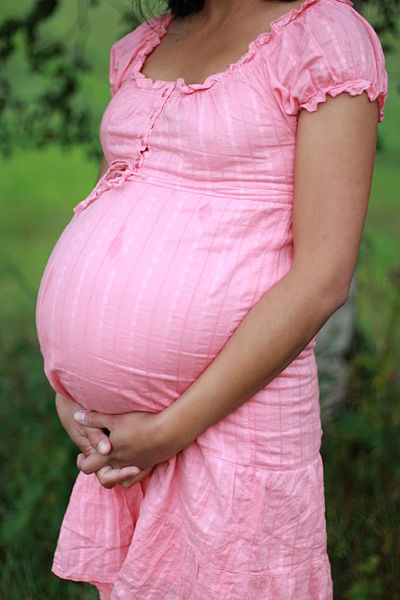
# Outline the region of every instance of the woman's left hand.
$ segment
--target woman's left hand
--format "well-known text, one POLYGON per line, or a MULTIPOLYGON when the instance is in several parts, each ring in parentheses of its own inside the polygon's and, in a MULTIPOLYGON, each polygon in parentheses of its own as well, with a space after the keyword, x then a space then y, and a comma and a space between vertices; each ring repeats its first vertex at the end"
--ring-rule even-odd
POLYGON ((90 411, 82 412, 80 411, 73 416, 77 421, 88 427, 101 428, 107 428, 110 432, 109 439, 113 449, 106 456, 96 452, 92 452, 86 457, 82 454, 78 455, 77 462, 77 467, 87 475, 96 472, 103 487, 111 488, 124 479, 120 470, 133 464, 143 470, 135 477, 125 483, 124 487, 128 487, 148 474, 156 464, 166 461, 182 449, 174 446, 171 436, 167 436, 161 413, 152 413, 137 411, 115 415, 90 411))

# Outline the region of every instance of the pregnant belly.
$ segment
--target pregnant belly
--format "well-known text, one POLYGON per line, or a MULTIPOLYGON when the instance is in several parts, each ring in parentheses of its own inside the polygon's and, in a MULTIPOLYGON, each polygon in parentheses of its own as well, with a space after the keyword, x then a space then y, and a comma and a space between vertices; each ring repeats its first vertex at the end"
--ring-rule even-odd
POLYGON ((292 251, 290 226, 292 209, 288 205, 206 196, 161 187, 138 181, 128 181, 124 186, 107 190, 79 214, 75 214, 60 236, 47 262, 39 288, 36 307, 36 325, 46 376, 54 389, 73 398, 89 409, 113 413, 135 410, 157 411, 169 405, 193 382, 215 357, 256 301, 290 269, 292 251))

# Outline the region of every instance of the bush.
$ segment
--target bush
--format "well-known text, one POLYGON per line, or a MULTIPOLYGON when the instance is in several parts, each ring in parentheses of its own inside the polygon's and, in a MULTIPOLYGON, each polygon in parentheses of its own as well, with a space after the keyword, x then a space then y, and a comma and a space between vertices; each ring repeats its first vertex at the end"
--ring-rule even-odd
POLYGON ((60 525, 77 472, 76 461, 77 449, 63 430, 54 407, 55 392, 50 387, 43 373, 43 361, 38 346, 32 311, 27 311, 24 316, 5 319, 0 338, 2 360, 0 366, 0 421, 1 425, 0 446, 0 556, 0 597, 4 600, 35 600, 68 599, 93 600, 99 597, 93 586, 63 581, 50 572, 51 563, 60 525))
POLYGON ((357 326, 349 363, 350 369, 350 387, 345 406, 332 422, 328 436, 324 435, 321 453, 324 461, 325 489, 328 541, 328 552, 331 560, 335 594, 335 598, 343 600, 400 600, 400 519, 400 403, 399 357, 400 339, 400 270, 393 270, 389 278, 387 297, 381 297, 380 307, 386 305, 387 315, 381 336, 369 337, 357 326))

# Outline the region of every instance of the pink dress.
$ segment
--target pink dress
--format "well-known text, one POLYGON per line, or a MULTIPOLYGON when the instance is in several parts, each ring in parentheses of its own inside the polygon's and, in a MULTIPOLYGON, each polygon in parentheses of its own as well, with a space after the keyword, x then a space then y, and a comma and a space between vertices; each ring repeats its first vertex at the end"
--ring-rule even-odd
MULTIPOLYGON (((306 0, 299 9, 292 9, 272 23, 270 32, 260 34, 237 62, 199 84, 150 80, 139 71, 149 53, 159 44, 173 16, 161 14, 118 40, 111 48, 110 77, 112 97, 104 113, 100 128, 101 144, 110 169, 75 210, 48 259, 38 293, 36 323, 46 376, 54 389, 91 409, 111 413, 139 410, 160 411, 175 401, 212 361, 254 304, 290 270, 293 257, 292 217, 297 116, 301 108, 314 112, 328 95, 367 93, 370 100, 378 100, 380 122, 387 93, 387 74, 381 44, 372 26, 354 9, 351 0, 306 0)), ((291 364, 265 388, 197 438, 195 442, 131 488, 103 489, 95 475, 78 474, 60 530, 52 571, 61 578, 94 583, 106 600, 331 600, 332 580, 327 551, 318 377, 313 339, 291 364)))

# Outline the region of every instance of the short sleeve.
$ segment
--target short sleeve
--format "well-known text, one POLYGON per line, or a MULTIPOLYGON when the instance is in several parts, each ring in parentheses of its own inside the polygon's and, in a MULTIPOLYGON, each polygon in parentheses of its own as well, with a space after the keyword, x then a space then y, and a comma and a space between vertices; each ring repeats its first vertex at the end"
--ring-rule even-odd
POLYGON ((111 97, 116 94, 125 78, 129 75, 129 70, 135 60, 140 59, 142 51, 146 48, 151 30, 145 27, 146 22, 141 24, 118 40, 111 46, 109 64, 109 80, 111 97))
POLYGON ((109 79, 111 96, 114 96, 119 89, 125 77, 127 70, 135 55, 135 51, 137 48, 137 30, 134 30, 118 40, 111 46, 109 66, 109 79))
POLYGON ((325 102, 327 94, 334 97, 345 91, 352 96, 366 92, 369 99, 378 101, 378 123, 383 120, 388 87, 388 77, 385 65, 385 58, 378 35, 368 21, 351 6, 341 0, 326 0, 313 5, 306 11, 284 31, 278 64, 280 68, 278 75, 281 98, 285 112, 289 115, 297 115, 302 108, 310 112, 316 111, 319 103, 325 102))
POLYGON ((118 42, 117 42, 111 46, 109 66, 109 76, 110 90, 111 96, 114 96, 117 91, 119 87, 119 80, 118 57, 118 45, 117 47, 118 42))

